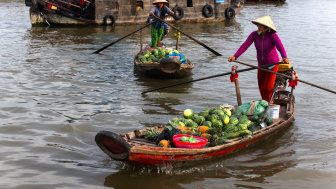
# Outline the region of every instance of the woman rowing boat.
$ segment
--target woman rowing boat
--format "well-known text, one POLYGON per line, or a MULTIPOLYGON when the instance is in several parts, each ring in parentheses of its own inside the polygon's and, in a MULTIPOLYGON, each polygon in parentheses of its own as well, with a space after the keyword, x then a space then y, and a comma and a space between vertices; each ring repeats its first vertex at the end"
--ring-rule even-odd
MULTIPOLYGON (((149 16, 153 16, 154 15, 160 18, 163 18, 166 13, 170 15, 174 15, 174 12, 169 9, 165 4, 168 3, 166 0, 156 0, 152 3, 155 5, 151 10, 149 14, 149 16)), ((152 48, 156 47, 160 45, 160 41, 164 32, 164 23, 160 21, 159 21, 155 23, 154 23, 150 26, 151 30, 152 48)), ((156 19, 155 17, 153 21, 157 20, 156 19)))
MULTIPOLYGON (((258 66, 261 66, 278 62, 280 61, 278 54, 276 50, 278 50, 282 57, 282 62, 285 64, 289 64, 289 60, 287 59, 287 55, 284 47, 279 37, 276 33, 276 29, 270 17, 271 16, 265 16, 252 21, 253 24, 257 25, 258 29, 257 31, 252 32, 246 40, 232 57, 229 57, 229 62, 236 60, 240 56, 248 49, 253 42, 254 42, 257 53, 258 66)), ((270 101, 276 77, 276 74, 271 73, 259 70, 257 75, 259 88, 262 99, 268 102, 270 101)), ((278 69, 278 65, 274 65, 267 68, 277 73, 278 69)))

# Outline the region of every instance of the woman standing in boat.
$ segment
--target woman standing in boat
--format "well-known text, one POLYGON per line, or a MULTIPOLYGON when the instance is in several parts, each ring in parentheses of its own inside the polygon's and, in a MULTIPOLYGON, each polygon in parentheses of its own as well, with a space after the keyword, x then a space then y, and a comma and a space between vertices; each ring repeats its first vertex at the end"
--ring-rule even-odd
MULTIPOLYGON (((164 17, 164 16, 166 13, 172 15, 175 13, 169 9, 165 4, 168 3, 166 0, 156 0, 152 3, 155 5, 151 10, 149 14, 149 16, 153 16, 154 15, 160 18, 164 17)), ((160 21, 159 21, 155 23, 154 23, 150 26, 151 30, 152 47, 156 47, 160 45, 160 40, 164 32, 164 23, 160 21)), ((157 19, 155 18, 151 21, 155 21, 157 19)))
MULTIPOLYGON (((252 43, 254 42, 257 53, 258 66, 276 63, 280 61, 278 54, 276 50, 278 50, 282 57, 282 63, 289 64, 286 53, 285 49, 280 39, 276 33, 276 29, 270 17, 271 16, 265 16, 252 21, 253 24, 257 25, 258 30, 251 33, 246 40, 232 57, 229 57, 229 62, 236 60, 241 55, 249 48, 252 43)), ((272 95, 272 92, 276 78, 276 74, 271 73, 260 70, 258 70, 257 76, 259 89, 262 99, 269 102, 272 95)), ((278 65, 273 66, 267 68, 277 73, 278 69, 278 65)))

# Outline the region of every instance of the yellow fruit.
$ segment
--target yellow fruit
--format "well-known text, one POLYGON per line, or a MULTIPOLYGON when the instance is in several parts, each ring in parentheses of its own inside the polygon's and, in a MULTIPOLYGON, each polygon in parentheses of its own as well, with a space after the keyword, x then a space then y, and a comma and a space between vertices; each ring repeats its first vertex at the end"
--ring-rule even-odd
POLYGON ((180 126, 184 126, 186 125, 182 122, 178 122, 178 125, 180 126))
POLYGON ((169 146, 169 141, 167 140, 161 140, 158 144, 159 147, 168 148, 169 146))
POLYGON ((188 131, 192 130, 191 129, 185 126, 179 126, 175 128, 182 130, 181 131, 187 130, 188 131))
POLYGON ((223 120, 224 124, 228 124, 230 119, 228 115, 226 114, 225 113, 224 118, 223 120))
POLYGON ((210 129, 209 128, 208 126, 200 126, 198 129, 199 132, 203 134, 204 133, 208 133, 206 132, 210 129))

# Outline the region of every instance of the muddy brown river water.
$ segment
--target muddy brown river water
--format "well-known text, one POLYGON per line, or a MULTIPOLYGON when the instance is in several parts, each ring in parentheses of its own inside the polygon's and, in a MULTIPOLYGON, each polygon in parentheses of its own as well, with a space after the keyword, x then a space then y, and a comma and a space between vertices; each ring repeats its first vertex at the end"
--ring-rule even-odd
MULTIPOLYGON (((275 188, 279 189, 296 188, 311 188, 330 189, 336 187, 336 133, 335 129, 336 109, 336 95, 301 83, 295 88, 296 108, 295 121, 288 129, 262 143, 226 157, 185 167, 145 167, 126 164, 112 160, 97 147, 94 140, 95 134, 101 130, 107 130, 122 133, 166 123, 171 119, 182 115, 183 109, 190 108, 198 112, 204 108, 225 104, 236 104, 234 84, 230 82, 229 76, 210 79, 142 95, 141 92, 148 90, 230 71, 232 64, 227 62, 228 57, 233 55, 249 34, 257 28, 250 21, 265 15, 271 16, 286 50, 290 61, 301 79, 336 91, 336 24, 336 1, 327 0, 315 1, 288 0, 284 3, 248 3, 235 20, 217 23, 180 24, 182 30, 222 54, 220 58, 185 36, 181 37, 180 52, 186 55, 195 65, 192 76, 176 80, 158 80, 145 77, 134 72, 132 59, 139 49, 139 34, 134 35, 110 47, 97 55, 92 52, 140 27, 138 26, 99 27, 32 27, 29 18, 29 11, 22 0, 0 0, 0 103, 0 188, 175 188, 275 188)), ((256 76, 256 70, 239 74, 239 80, 243 103, 259 99, 256 76)), ((239 60, 247 63, 257 65, 254 45, 239 60)), ((172 30, 164 42, 169 46, 176 45, 172 30)), ((144 30, 145 41, 150 41, 149 30, 144 30)))

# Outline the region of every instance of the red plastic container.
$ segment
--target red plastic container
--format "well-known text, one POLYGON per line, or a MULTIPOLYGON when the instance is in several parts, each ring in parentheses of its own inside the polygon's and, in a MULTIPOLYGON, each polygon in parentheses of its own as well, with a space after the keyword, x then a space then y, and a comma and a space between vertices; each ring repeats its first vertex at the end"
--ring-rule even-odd
POLYGON ((200 149, 204 147, 207 143, 209 141, 205 138, 189 135, 183 134, 180 134, 173 136, 173 141, 174 143, 177 148, 185 148, 196 149, 200 149), (179 141, 182 136, 188 137, 192 137, 191 136, 195 139, 199 140, 199 142, 195 143, 191 143, 187 142, 179 141))

